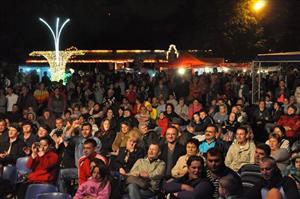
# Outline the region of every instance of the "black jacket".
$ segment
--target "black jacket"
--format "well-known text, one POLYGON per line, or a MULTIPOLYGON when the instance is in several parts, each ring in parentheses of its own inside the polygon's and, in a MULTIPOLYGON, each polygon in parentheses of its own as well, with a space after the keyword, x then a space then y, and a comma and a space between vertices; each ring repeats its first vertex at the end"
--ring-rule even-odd
MULTIPOLYGON (((0 158, 0 162, 4 163, 4 165, 9 164, 15 164, 17 159, 20 157, 24 157, 25 155, 24 150, 23 150, 26 146, 24 142, 21 139, 17 138, 12 144, 9 155, 4 158, 0 158)), ((0 145, 0 153, 2 153, 9 150, 10 145, 9 141, 6 142, 0 145)))
POLYGON ((142 149, 138 148, 137 148, 132 152, 129 153, 129 156, 127 161, 125 161, 125 159, 127 151, 125 147, 121 147, 119 150, 119 153, 113 161, 111 166, 113 171, 117 171, 118 172, 120 168, 122 168, 128 173, 133 166, 135 162, 139 159, 144 157, 144 152, 142 149))
MULTIPOLYGON (((179 157, 185 154, 186 152, 186 150, 184 146, 178 143, 176 143, 175 148, 173 154, 171 166, 172 169, 174 167, 179 157)), ((161 146, 161 154, 159 158, 159 159, 163 160, 166 164, 166 165, 168 164, 167 159, 168 161, 168 144, 166 143, 161 146)), ((171 177, 167 174, 164 176, 167 178, 171 177)))
POLYGON ((265 187, 269 187, 267 188, 270 189, 276 187, 282 187, 287 198, 290 199, 299 199, 300 197, 295 181, 289 177, 285 176, 287 177, 285 177, 278 179, 278 182, 272 185, 268 185, 265 180, 258 183, 246 194, 245 198, 252 199, 261 199, 261 189, 265 187))

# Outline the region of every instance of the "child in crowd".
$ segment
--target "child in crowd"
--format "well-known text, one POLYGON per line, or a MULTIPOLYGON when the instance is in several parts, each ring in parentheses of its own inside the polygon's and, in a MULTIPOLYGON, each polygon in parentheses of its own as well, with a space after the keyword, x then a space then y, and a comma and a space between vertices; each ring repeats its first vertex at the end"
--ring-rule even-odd
POLYGON ((169 124, 169 119, 165 116, 164 112, 160 112, 159 114, 159 118, 157 122, 158 127, 162 128, 161 129, 161 137, 165 137, 165 134, 169 124))
POLYGON ((90 164, 92 176, 85 182, 81 185, 79 187, 73 199, 83 199, 87 198, 100 199, 109 199, 111 191, 111 186, 109 178, 109 172, 105 164, 101 161, 94 161, 92 160, 90 164))

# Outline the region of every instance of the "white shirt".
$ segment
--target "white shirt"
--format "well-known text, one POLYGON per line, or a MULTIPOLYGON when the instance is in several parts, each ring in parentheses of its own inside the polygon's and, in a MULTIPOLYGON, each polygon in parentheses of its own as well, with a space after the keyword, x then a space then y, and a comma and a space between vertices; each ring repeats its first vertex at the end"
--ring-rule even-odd
POLYGON ((11 94, 13 95, 8 95, 6 96, 7 100, 7 111, 9 112, 13 111, 12 110, 13 105, 17 103, 18 97, 19 96, 13 93, 11 94))

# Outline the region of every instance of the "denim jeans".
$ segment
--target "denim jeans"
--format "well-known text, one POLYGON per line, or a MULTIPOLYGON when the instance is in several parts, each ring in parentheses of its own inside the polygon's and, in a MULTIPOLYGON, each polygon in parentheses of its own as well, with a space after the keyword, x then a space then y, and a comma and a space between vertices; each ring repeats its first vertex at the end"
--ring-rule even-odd
POLYGON ((151 191, 147 189, 148 190, 144 190, 140 188, 135 184, 129 184, 128 186, 129 198, 132 199, 145 199, 153 197, 155 194, 151 191))
POLYGON ((76 168, 65 168, 67 169, 62 169, 60 170, 57 182, 57 186, 60 192, 65 192, 66 190, 65 184, 67 180, 78 179, 78 169, 76 168))

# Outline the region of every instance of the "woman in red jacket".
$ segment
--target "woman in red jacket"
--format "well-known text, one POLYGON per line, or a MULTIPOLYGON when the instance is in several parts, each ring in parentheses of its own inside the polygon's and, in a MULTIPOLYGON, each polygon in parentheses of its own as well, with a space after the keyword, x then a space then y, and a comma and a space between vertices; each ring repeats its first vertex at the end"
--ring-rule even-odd
POLYGON ((43 137, 45 138, 41 138, 40 142, 34 143, 31 148, 32 153, 27 163, 27 167, 31 169, 32 170, 27 177, 27 181, 25 181, 22 183, 18 184, 17 189, 17 193, 18 199, 23 199, 25 196, 24 192, 25 193, 29 184, 40 183, 54 183, 56 179, 58 168, 58 155, 50 149, 50 145, 51 141, 48 137, 43 137))
POLYGON ((299 138, 300 134, 300 116, 298 115, 296 115, 297 108, 295 106, 291 105, 290 105, 287 110, 287 115, 284 115, 278 120, 277 125, 281 125, 285 128, 286 132, 286 136, 289 140, 291 144, 299 138))
POLYGON ((49 138, 42 138, 39 143, 36 143, 32 145, 32 153, 27 163, 27 167, 31 169, 32 171, 28 176, 28 182, 31 183, 52 183, 56 180, 58 159, 58 155, 50 149, 50 144, 51 142, 49 138))

